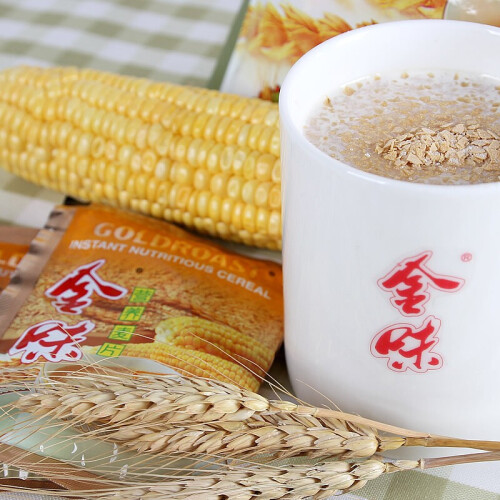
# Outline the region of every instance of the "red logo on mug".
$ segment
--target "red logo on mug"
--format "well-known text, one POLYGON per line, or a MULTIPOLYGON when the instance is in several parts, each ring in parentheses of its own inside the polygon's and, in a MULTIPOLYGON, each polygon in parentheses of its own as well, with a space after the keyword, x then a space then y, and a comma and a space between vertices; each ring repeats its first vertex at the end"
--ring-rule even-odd
POLYGON ((429 315, 419 327, 401 323, 392 325, 378 332, 371 343, 371 352, 376 357, 388 359, 387 366, 392 370, 400 372, 411 370, 420 373, 441 368, 443 361, 441 356, 432 350, 439 341, 437 334, 441 324, 440 319, 429 315))
POLYGON ((460 289, 464 283, 463 279, 438 274, 432 271, 425 265, 432 255, 432 251, 427 251, 412 257, 410 257, 402 261, 393 268, 388 274, 378 281, 378 285, 383 290, 392 293, 391 303, 403 316, 419 316, 425 312, 424 304, 428 302, 430 295, 428 289, 431 288, 446 292, 454 292, 460 289))
MULTIPOLYGON (((419 373, 423 373, 441 368, 443 364, 443 357, 433 350, 439 341, 437 334, 441 325, 441 320, 434 316, 428 316, 419 327, 408 323, 395 323, 378 332, 373 339, 371 345, 371 353, 377 358, 387 358, 387 365, 392 371, 403 372, 409 370, 419 373)), ((438 274, 426 266, 432 255, 432 251, 427 251, 405 259, 400 262, 387 274, 377 282, 379 287, 385 292, 391 292, 390 302, 402 316, 409 317, 422 316, 426 311, 425 305, 431 298, 430 290, 434 289, 442 292, 456 292, 465 284, 465 279, 438 274)))

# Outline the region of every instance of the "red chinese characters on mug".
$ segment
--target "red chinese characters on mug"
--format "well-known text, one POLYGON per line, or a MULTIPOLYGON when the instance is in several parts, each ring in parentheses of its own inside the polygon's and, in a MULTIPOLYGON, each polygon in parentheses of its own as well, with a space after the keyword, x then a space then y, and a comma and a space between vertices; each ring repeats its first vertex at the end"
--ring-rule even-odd
MULTIPOLYGON (((442 356, 433 350, 439 342, 438 333, 442 320, 432 315, 425 318, 419 326, 409 323, 394 323, 380 330, 374 337, 371 343, 371 353, 377 358, 387 358, 387 365, 392 371, 403 372, 409 370, 419 373, 423 373, 441 368, 443 364, 442 356)), ((380 289, 391 294, 390 302, 397 311, 404 317, 416 317, 424 315, 433 290, 452 293, 461 289, 465 283, 465 279, 439 274, 433 271, 426 265, 432 256, 432 251, 427 251, 405 259, 398 263, 393 269, 377 282, 380 289)))

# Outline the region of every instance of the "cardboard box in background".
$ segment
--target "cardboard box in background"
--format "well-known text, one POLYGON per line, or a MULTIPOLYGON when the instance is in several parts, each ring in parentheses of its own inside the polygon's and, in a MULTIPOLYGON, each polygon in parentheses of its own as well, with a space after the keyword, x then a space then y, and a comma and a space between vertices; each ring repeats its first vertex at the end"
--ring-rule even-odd
POLYGON ((221 91, 276 100, 279 88, 292 64, 306 52, 320 43, 341 33, 371 24, 410 19, 444 19, 465 20, 500 26, 500 0, 288 0, 284 2, 277 0, 258 1, 250 0, 235 47, 231 55, 221 86, 221 91))

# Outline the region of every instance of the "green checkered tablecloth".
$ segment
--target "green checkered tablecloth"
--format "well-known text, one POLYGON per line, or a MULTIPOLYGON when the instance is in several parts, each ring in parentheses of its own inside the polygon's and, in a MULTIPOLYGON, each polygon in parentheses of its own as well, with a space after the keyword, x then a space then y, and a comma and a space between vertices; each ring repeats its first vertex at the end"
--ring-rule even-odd
MULTIPOLYGON (((0 0, 0 68, 21 64, 83 66, 160 80, 204 86, 216 86, 220 79, 231 48, 229 41, 237 31, 246 0, 0 0)), ((500 464, 491 463, 444 468, 425 473, 416 471, 394 474, 373 481, 356 494, 339 496, 344 500, 500 500, 500 464)), ((0 169, 0 222, 39 227, 43 224, 53 204, 63 201, 63 195, 43 189, 14 177, 0 169)), ((289 386, 284 359, 281 352, 271 370, 271 376, 289 386)), ((21 497, 0 494, 1 499, 21 497)), ((269 389, 263 389, 267 396, 275 397, 269 389)), ((25 495, 21 498, 39 498, 25 495)))

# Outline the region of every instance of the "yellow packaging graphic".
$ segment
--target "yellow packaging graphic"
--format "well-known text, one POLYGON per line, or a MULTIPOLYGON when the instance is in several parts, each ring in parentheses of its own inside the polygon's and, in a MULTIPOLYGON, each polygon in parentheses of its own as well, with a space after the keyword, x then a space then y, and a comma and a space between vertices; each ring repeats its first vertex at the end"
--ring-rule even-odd
POLYGON ((0 292, 8 285, 13 274, 23 256, 28 252, 30 241, 35 235, 37 231, 28 228, 24 228, 7 226, 2 226, 0 229, 0 292))
POLYGON ((169 365, 179 372, 228 381, 255 390, 271 364, 283 336, 282 270, 278 264, 253 259, 236 254, 166 223, 101 206, 84 207, 60 207, 52 215, 45 229, 38 234, 30 252, 20 267, 20 279, 7 288, 0 303, 0 350, 25 363, 40 361, 77 361, 89 353, 104 357, 131 356, 156 360, 169 365))

